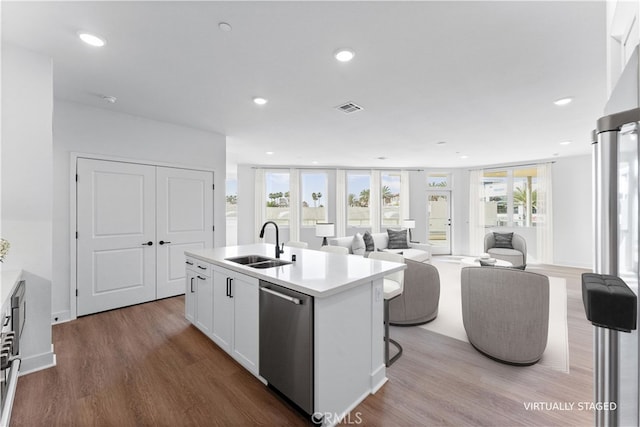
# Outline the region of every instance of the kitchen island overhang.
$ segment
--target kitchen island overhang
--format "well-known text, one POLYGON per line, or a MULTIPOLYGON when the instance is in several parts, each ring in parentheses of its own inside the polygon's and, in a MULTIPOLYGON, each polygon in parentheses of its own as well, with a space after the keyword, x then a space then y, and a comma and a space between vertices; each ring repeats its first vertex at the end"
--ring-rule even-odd
MULTIPOLYGON (((261 269, 239 264, 226 259, 250 255, 272 256, 274 245, 264 244, 253 244, 186 251, 186 256, 212 265, 213 269, 219 268, 255 279, 268 282, 312 296, 314 301, 313 320, 313 341, 314 413, 323 417, 323 425, 335 425, 369 395, 375 393, 386 381, 386 369, 384 361, 383 288, 383 277, 406 268, 404 264, 369 259, 354 255, 342 255, 298 248, 286 247, 281 260, 290 262, 294 254, 296 261, 285 265, 261 269)), ((261 381, 267 382, 255 372, 261 381)))

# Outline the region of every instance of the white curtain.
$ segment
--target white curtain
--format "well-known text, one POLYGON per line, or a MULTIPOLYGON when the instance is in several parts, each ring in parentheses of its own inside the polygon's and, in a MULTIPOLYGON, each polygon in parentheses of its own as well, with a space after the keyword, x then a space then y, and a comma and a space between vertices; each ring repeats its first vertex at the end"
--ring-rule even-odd
POLYGON ((546 163, 544 164, 539 164, 537 168, 537 190, 536 213, 537 254, 538 262, 545 264, 553 264, 553 235, 552 182, 552 163, 546 163))
POLYGON ((336 222, 336 236, 339 237, 346 236, 346 221, 347 223, 346 214, 346 171, 342 169, 336 170, 336 187, 335 196, 336 216, 335 214, 336 222))
MULTIPOLYGON (((255 223, 253 229, 257 229, 264 223, 266 214, 265 211, 266 203, 265 196, 265 174, 264 169, 257 168, 254 170, 255 178, 255 185, 254 212, 255 223)), ((258 235, 258 233, 254 233, 254 239, 256 243, 260 242, 258 235)))
POLYGON ((374 233, 380 232, 382 215, 381 214, 382 207, 381 192, 381 172, 378 170, 371 170, 371 182, 369 200, 369 207, 371 215, 371 232, 374 233))
POLYGON ((403 219, 410 219, 410 180, 408 171, 401 171, 400 194, 400 202, 399 223, 401 227, 403 219))
POLYGON ((469 183, 469 255, 477 255, 484 252, 484 235, 486 234, 484 213, 485 215, 484 192, 481 182, 483 174, 483 170, 470 170, 469 183))
POLYGON ((290 192, 289 203, 289 240, 294 241, 300 241, 300 213, 301 209, 300 196, 300 176, 299 169, 291 168, 289 172, 289 188, 290 192))

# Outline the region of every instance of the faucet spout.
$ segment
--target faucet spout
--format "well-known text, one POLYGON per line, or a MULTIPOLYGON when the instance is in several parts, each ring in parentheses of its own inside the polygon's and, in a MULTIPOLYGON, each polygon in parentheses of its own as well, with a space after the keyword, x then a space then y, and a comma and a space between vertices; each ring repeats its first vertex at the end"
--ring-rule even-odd
POLYGON ((273 221, 268 221, 263 224, 263 225, 261 229, 259 237, 263 239, 264 235, 265 229, 268 224, 272 224, 275 228, 276 232, 275 256, 275 257, 280 259, 280 254, 284 252, 280 247, 279 242, 279 229, 277 224, 273 221))

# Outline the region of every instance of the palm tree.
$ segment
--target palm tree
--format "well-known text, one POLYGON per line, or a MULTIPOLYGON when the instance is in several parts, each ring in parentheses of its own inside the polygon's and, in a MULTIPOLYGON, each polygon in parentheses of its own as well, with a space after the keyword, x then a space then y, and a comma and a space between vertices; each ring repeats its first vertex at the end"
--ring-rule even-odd
POLYGON ((355 194, 352 193, 348 195, 348 205, 349 207, 353 207, 357 205, 358 204, 358 200, 355 194))
POLYGON ((368 189, 363 189, 360 193, 359 198, 359 202, 360 206, 364 207, 368 207, 370 194, 370 190, 368 189))
POLYGON ((393 196, 389 187, 385 185, 382 189, 382 197, 383 201, 385 204, 389 203, 391 199, 393 196))
POLYGON ((314 202, 314 207, 317 207, 317 201, 322 197, 322 193, 318 192, 318 193, 313 192, 312 194, 312 198, 314 202))

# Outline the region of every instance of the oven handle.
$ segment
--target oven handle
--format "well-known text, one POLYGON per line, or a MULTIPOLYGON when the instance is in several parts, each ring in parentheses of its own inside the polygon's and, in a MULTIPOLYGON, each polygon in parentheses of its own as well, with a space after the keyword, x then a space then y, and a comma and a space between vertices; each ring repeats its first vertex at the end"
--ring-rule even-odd
POLYGON ((11 316, 5 316, 5 320, 3 324, 3 327, 9 326, 8 325, 11 319, 11 316))

